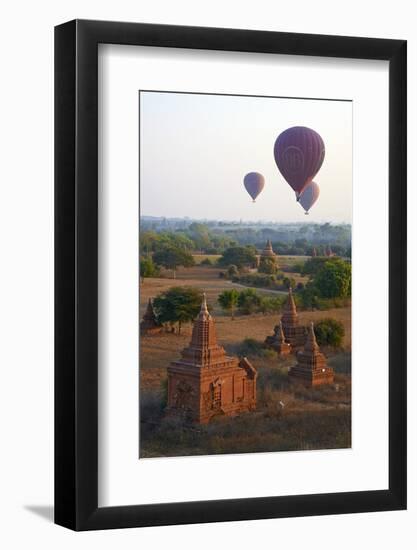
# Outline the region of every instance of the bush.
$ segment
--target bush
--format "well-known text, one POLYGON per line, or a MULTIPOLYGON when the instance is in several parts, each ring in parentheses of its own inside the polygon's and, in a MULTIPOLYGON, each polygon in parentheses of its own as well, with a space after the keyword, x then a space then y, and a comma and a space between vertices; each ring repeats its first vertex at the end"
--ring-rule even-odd
POLYGON ((320 346, 329 346, 340 347, 345 333, 343 324, 335 319, 328 318, 320 321, 314 326, 317 341, 320 346))
POLYGON ((212 261, 208 258, 205 258, 205 259, 201 261, 200 265, 208 266, 212 266, 213 265, 212 261))
POLYGON ((258 357, 272 359, 276 359, 276 354, 273 350, 265 348, 263 343, 259 341, 252 338, 246 338, 237 346, 237 353, 239 356, 258 357))
POLYGON ((260 260, 258 270, 259 273, 271 274, 275 274, 278 270, 276 258, 272 257, 261 257, 260 260))
POLYGON ((229 265, 227 269, 227 276, 230 278, 236 277, 239 275, 239 271, 237 266, 233 264, 231 265, 229 265))
POLYGON ((239 292, 238 303, 238 308, 241 313, 247 315, 258 311, 261 304, 261 299, 258 293, 253 289, 247 289, 239 292))

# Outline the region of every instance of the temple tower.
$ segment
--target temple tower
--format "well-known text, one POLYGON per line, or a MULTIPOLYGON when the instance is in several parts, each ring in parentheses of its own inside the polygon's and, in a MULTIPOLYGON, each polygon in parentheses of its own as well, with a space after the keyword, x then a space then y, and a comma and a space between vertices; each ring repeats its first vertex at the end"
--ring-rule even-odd
POLYGON ((295 382, 300 382, 312 387, 317 385, 330 384, 334 383, 334 372, 332 368, 328 367, 326 357, 321 353, 316 340, 313 323, 311 322, 303 351, 298 351, 297 356, 297 364, 291 368, 288 374, 290 379, 295 382))
POLYGON ((152 334, 160 333, 162 330, 162 325, 158 322, 153 306, 151 298, 150 298, 147 305, 147 308, 140 324, 140 333, 142 336, 152 334))
POLYGON ((282 327, 286 342, 290 343, 293 348, 298 348, 304 345, 306 336, 305 328, 299 324, 299 321, 295 303, 291 287, 290 286, 287 299, 281 319, 282 327))
POLYGON ((282 327, 282 323, 280 320, 279 324, 274 327, 274 332, 273 336, 268 336, 265 341, 265 345, 276 351, 278 355, 282 356, 287 355, 291 353, 291 344, 285 341, 285 338, 282 327))
POLYGON ((233 415, 256 408, 256 382, 257 372, 247 359, 227 356, 223 347, 217 344, 217 340, 214 321, 207 308, 206 299, 204 294, 199 315, 194 323, 190 344, 182 351, 180 359, 172 362, 168 368, 168 402, 167 413, 179 415, 189 420, 200 423, 207 423, 212 417, 220 414, 225 415, 233 415))
POLYGON ((276 272, 278 267, 277 255, 273 250, 271 242, 269 238, 266 243, 265 248, 263 249, 259 258, 258 267, 259 272, 272 274, 276 272))

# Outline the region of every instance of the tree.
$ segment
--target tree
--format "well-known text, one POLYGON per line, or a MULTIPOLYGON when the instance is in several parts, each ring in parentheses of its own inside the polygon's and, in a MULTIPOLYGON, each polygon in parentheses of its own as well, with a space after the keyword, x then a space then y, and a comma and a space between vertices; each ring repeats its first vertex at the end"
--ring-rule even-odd
POLYGON ((345 333, 343 324, 335 319, 331 318, 323 319, 314 325, 314 329, 317 341, 319 345, 324 345, 331 346, 340 347, 343 338, 345 333))
POLYGON ((271 274, 275 274, 278 270, 277 261, 275 257, 261 257, 260 260, 258 270, 259 273, 271 274))
POLYGON ((153 263, 152 257, 147 257, 143 258, 143 256, 140 260, 140 275, 143 283, 145 277, 155 277, 159 275, 159 271, 157 266, 153 263))
POLYGON ((253 289, 248 288, 244 290, 239 293, 238 302, 238 307, 241 312, 242 313, 247 315, 253 313, 258 310, 261 304, 261 299, 258 293, 253 289))
POLYGON ((190 267, 194 265, 194 261, 193 257, 190 253, 185 250, 170 246, 168 246, 161 249, 154 253, 153 258, 155 263, 173 271, 173 278, 176 279, 176 271, 179 266, 190 267))
POLYGON ((234 320, 234 310, 238 303, 239 293, 235 288, 230 290, 226 290, 218 296, 218 301, 223 310, 230 311, 231 315, 231 319, 234 320))
POLYGON ((294 278, 285 276, 284 278, 283 276, 283 284, 287 289, 296 287, 295 286, 296 282, 294 278))
POLYGON ((345 298, 351 295, 351 264, 341 259, 337 259, 332 261, 326 261, 313 278, 313 283, 320 296, 324 298, 345 298))
POLYGON ((227 274, 230 279, 233 279, 233 277, 238 277, 239 273, 237 266, 232 264, 232 265, 229 266, 227 270, 227 274))
POLYGON ((254 247, 242 246, 237 246, 235 247, 229 247, 223 254, 219 260, 219 264, 225 266, 233 264, 240 268, 253 265, 256 263, 256 256, 254 247))
POLYGON ((197 316, 201 306, 202 298, 202 294, 201 290, 191 287, 182 286, 184 287, 172 287, 159 295, 154 299, 153 304, 159 321, 163 323, 168 323, 172 325, 178 322, 178 332, 180 335, 182 323, 192 322, 197 316))

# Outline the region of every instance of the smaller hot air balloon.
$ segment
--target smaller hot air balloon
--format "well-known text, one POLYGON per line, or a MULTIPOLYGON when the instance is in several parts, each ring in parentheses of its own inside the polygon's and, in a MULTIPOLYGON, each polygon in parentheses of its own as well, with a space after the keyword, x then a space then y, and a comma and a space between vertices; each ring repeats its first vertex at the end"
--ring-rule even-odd
POLYGON ((263 175, 257 172, 251 172, 246 174, 244 178, 244 185, 246 190, 251 197, 254 203, 257 197, 263 189, 265 184, 265 180, 263 175))
POLYGON ((305 214, 308 215, 310 209, 314 205, 318 198, 320 193, 320 188, 316 182, 312 181, 305 188, 299 197, 299 202, 305 211, 305 214))

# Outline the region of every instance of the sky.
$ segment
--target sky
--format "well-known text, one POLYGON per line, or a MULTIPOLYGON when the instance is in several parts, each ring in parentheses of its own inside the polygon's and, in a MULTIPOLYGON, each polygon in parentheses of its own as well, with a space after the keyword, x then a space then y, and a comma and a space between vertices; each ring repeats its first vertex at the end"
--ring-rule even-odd
POLYGON ((140 177, 141 215, 216 220, 280 222, 329 222, 336 223, 351 222, 352 194, 352 102, 320 100, 155 92, 140 92, 140 177), (319 198, 306 217, 300 204, 296 202, 294 192, 279 172, 273 156, 274 143, 280 133, 291 126, 307 126, 318 132, 324 140, 326 153, 322 167, 314 179, 320 186, 319 198), (245 174, 253 171, 259 172, 265 176, 265 187, 254 204, 244 187, 243 180, 245 174))

